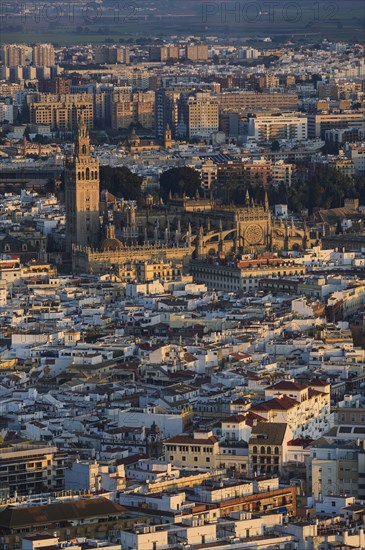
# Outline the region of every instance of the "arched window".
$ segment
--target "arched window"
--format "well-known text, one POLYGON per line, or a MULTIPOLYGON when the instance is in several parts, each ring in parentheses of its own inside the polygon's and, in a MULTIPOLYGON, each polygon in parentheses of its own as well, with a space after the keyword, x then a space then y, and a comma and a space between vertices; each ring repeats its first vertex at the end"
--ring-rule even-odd
POLYGON ((279 454, 279 447, 275 447, 275 454, 279 454))
POLYGON ((24 244, 23 243, 22 248, 23 251, 27 251, 27 246, 28 245, 24 244))
POLYGON ((86 145, 84 145, 86 144, 82 145, 82 154, 84 154, 85 156, 86 152, 86 145))
POLYGON ((86 168, 86 179, 90 179, 90 169, 88 168, 86 168))
POLYGON ((263 454, 265 454, 265 447, 263 446, 262 445, 260 453, 263 454))
POLYGON ((267 454, 271 454, 271 447, 269 447, 271 446, 267 447, 267 454))
POLYGON ((8 252, 9 250, 10 252, 10 245, 8 244, 7 243, 4 247, 4 251, 8 252))
POLYGON ((85 179, 85 174, 83 170, 82 175, 82 179, 85 179))
POLYGON ((257 446, 254 446, 253 449, 253 454, 257 454, 257 446))
POLYGON ((79 170, 78 175, 78 180, 82 179, 81 178, 81 173, 79 170))

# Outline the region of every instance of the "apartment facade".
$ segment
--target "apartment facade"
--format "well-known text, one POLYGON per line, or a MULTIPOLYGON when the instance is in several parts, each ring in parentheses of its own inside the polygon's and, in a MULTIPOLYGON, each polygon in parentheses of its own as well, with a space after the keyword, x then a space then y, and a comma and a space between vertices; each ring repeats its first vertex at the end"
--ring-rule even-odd
POLYGON ((41 67, 50 67, 55 65, 55 59, 54 48, 53 44, 45 43, 40 44, 36 44, 33 48, 33 65, 41 67))
POLYGON ((64 94, 58 99, 48 101, 30 102, 30 123, 37 125, 49 125, 53 131, 75 131, 81 114, 82 114, 85 124, 88 129, 92 129, 93 125, 93 102, 92 97, 87 94, 64 94))
POLYGON ((7 495, 11 497, 15 494, 21 495, 25 495, 31 492, 35 494, 47 491, 59 490, 63 488, 66 453, 59 452, 56 446, 16 444, 3 444, 0 448, 0 490, 3 497, 7 495))
POLYGON ((294 114, 283 114, 281 113, 277 115, 261 116, 256 115, 248 118, 248 135, 253 137, 259 141, 266 141, 284 139, 292 139, 300 141, 306 140, 308 136, 307 117, 294 114))
POLYGON ((130 52, 128 46, 109 46, 103 45, 95 49, 95 63, 102 64, 117 64, 115 63, 124 64, 129 64, 130 60, 130 52))
POLYGON ((350 128, 354 127, 359 128, 365 128, 365 112, 343 112, 341 113, 331 113, 309 114, 308 117, 308 138, 311 139, 318 138, 325 139, 326 131, 336 128, 350 128))
POLYGON ((298 107, 298 95, 295 93, 258 93, 251 91, 238 91, 236 92, 223 92, 215 94, 214 97, 218 103, 221 110, 239 111, 254 112, 257 110, 262 110, 267 112, 275 109, 289 111, 296 111, 298 107))
POLYGON ((217 467, 218 463, 219 447, 218 440, 214 437, 212 432, 194 432, 193 435, 184 434, 173 437, 164 441, 163 445, 165 453, 165 459, 173 464, 174 466, 190 468, 200 468, 211 469, 217 467))
POLYGON ((365 459, 364 442, 348 441, 344 440, 338 441, 324 437, 319 439, 316 443, 312 445, 310 455, 306 463, 308 490, 313 493, 314 497, 318 499, 322 496, 333 494, 336 495, 346 495, 364 498, 365 490, 365 459))
POLYGON ((200 44, 196 45, 187 45, 185 49, 185 53, 186 59, 193 61, 204 61, 208 59, 208 46, 204 44, 200 44))
POLYGON ((284 265, 262 266, 246 268, 232 267, 221 265, 216 265, 198 261, 193 261, 191 265, 191 272, 195 282, 206 284, 208 289, 221 290, 229 292, 254 291, 259 288, 259 283, 262 278, 271 277, 280 277, 304 275, 305 271, 303 267, 293 264, 284 265))
POLYGON ((196 94, 183 98, 180 103, 179 112, 179 125, 178 132, 181 137, 185 137, 189 139, 209 139, 211 135, 219 130, 219 116, 218 103, 212 99, 209 93, 197 92, 196 94))
POLYGON ((7 67, 23 66, 26 65, 27 61, 30 61, 32 53, 32 48, 23 44, 3 44, 1 48, 1 59, 4 66, 7 67))
POLYGON ((299 384, 289 381, 283 381, 265 389, 265 401, 253 406, 252 411, 262 416, 269 422, 277 422, 287 424, 292 433, 294 439, 299 438, 310 437, 313 439, 320 437, 323 433, 331 427, 330 396, 328 392, 319 390, 316 386, 312 387, 299 384))

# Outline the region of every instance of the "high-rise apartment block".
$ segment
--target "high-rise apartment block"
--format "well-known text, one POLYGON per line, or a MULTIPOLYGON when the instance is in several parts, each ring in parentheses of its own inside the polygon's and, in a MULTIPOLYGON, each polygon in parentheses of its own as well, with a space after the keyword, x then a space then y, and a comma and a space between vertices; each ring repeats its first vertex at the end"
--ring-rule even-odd
POLYGON ((258 93, 251 91, 239 91, 235 92, 225 92, 219 93, 214 96, 219 105, 221 110, 239 111, 243 110, 247 112, 254 112, 257 110, 269 110, 278 109, 288 111, 296 111, 298 107, 298 95, 295 93, 258 93))
POLYGON ((306 140, 308 135, 307 121, 307 117, 296 114, 281 114, 269 115, 256 115, 248 118, 248 135, 255 137, 256 140, 261 141, 265 141, 281 139, 285 139, 306 140))
POLYGON ((358 112, 325 113, 311 114, 308 115, 308 137, 312 139, 320 137, 320 138, 324 139, 327 131, 334 128, 365 128, 365 113, 360 111, 358 112))
POLYGON ((23 44, 3 44, 1 48, 1 59, 4 66, 9 67, 19 66, 23 66, 30 62, 32 54, 32 48, 23 44))
POLYGON ((114 129, 123 128, 128 128, 131 123, 139 123, 145 128, 150 129, 154 129, 155 111, 155 92, 151 91, 133 93, 126 87, 126 93, 122 92, 119 94, 113 94, 111 106, 111 124, 114 129))
POLYGON ((37 66, 41 66, 50 67, 54 65, 55 61, 54 46, 51 44, 44 43, 42 44, 38 44, 33 47, 33 65, 37 66))
POLYGON ((149 57, 150 61, 154 61, 158 62, 163 61, 167 61, 173 59, 179 59, 179 46, 151 46, 149 49, 149 57))
POLYGON ((65 94, 55 95, 44 95, 41 101, 30 103, 30 124, 36 124, 49 125, 53 131, 73 131, 77 128, 77 124, 81 111, 83 114, 83 119, 86 126, 90 130, 93 126, 93 102, 92 97, 87 94, 65 94))
POLYGON ((114 64, 118 63, 123 64, 129 64, 130 60, 130 52, 128 46, 107 46, 103 45, 95 49, 95 62, 102 64, 114 64))
POLYGON ((199 44, 197 45, 190 45, 186 46, 185 51, 186 60, 187 59, 193 61, 203 61, 208 60, 208 46, 204 44, 199 44))
POLYGON ((159 139, 163 139, 166 126, 169 125, 173 136, 175 137, 179 119, 179 100, 182 92, 171 89, 161 88, 156 91, 155 100, 155 127, 156 137, 159 139))
POLYGON ((179 135, 184 136, 189 139, 209 139, 214 132, 218 131, 219 127, 219 114, 218 103, 207 93, 198 92, 180 99, 179 116, 179 124, 178 131, 179 135))

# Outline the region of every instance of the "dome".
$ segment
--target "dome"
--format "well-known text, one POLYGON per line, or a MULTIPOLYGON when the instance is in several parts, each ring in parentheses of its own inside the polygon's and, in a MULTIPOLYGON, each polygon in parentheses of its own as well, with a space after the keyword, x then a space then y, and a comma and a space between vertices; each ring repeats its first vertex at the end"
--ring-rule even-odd
POLYGON ((105 238, 103 242, 101 247, 103 251, 107 251, 108 250, 113 251, 120 250, 124 248, 124 246, 122 242, 116 238, 105 238))

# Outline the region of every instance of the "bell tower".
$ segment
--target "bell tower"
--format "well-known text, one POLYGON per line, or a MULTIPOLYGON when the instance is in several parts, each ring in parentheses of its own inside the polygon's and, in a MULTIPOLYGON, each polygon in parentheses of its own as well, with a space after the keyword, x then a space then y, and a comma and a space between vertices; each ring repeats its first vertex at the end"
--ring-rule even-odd
POLYGON ((67 164, 66 175, 66 246, 68 251, 72 252, 72 245, 90 246, 95 248, 98 245, 100 225, 99 219, 100 197, 99 163, 97 159, 93 158, 90 153, 90 140, 88 131, 81 111, 78 122, 78 126, 74 156, 67 164))
POLYGON ((172 133, 169 124, 167 124, 166 127, 164 134, 164 148, 167 149, 171 148, 172 146, 172 133))

